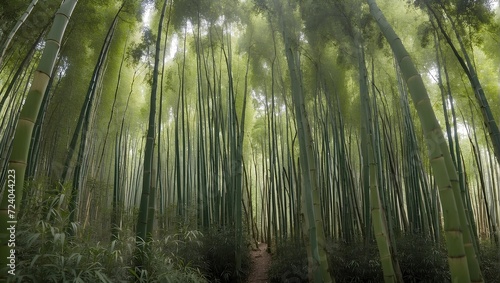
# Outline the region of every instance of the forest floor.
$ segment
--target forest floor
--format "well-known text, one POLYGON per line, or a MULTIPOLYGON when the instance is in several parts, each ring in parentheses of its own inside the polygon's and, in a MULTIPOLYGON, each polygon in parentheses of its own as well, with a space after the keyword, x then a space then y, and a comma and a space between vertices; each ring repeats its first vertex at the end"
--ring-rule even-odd
POLYGON ((268 272, 271 261, 271 255, 267 251, 267 243, 259 243, 258 250, 253 250, 249 253, 251 253, 252 264, 251 271, 248 277, 247 283, 258 283, 269 282, 268 277, 268 272))

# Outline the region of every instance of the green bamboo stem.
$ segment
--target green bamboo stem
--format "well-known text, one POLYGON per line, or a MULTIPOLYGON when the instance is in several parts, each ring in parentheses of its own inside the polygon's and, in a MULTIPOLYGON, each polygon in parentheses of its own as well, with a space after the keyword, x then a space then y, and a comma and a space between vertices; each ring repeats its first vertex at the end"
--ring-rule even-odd
POLYGON ((364 169, 369 173, 367 182, 369 187, 369 192, 366 192, 369 196, 370 203, 369 204, 374 233, 378 248, 385 282, 403 282, 402 274, 399 268, 399 264, 392 253, 393 249, 391 245, 390 236, 387 225, 385 212, 382 206, 378 185, 377 169, 378 165, 378 161, 375 155, 374 150, 375 137, 368 91, 367 78, 367 73, 365 65, 364 52, 362 45, 358 43, 358 62, 360 91, 362 123, 365 127, 362 130, 362 146, 364 155, 363 158, 369 167, 367 168, 363 165, 364 169))
POLYGON ((284 37, 287 61, 292 83, 292 98, 295 108, 295 113, 299 138, 300 152, 302 171, 304 175, 304 185, 310 189, 304 189, 304 203, 306 207, 306 217, 309 222, 308 228, 311 236, 310 240, 312 249, 315 266, 313 268, 315 282, 334 282, 334 279, 330 276, 328 262, 326 261, 325 240, 321 214, 315 162, 312 151, 313 147, 313 142, 304 101, 302 86, 300 80, 300 65, 297 51, 294 51, 291 45, 291 35, 282 24, 282 30, 284 37))
POLYGON ((151 88, 150 109, 146 143, 145 147, 143 171, 142 190, 140 201, 139 212, 136 229, 136 251, 137 255, 135 265, 135 267, 141 270, 145 262, 144 254, 145 242, 147 240, 148 222, 148 213, 150 206, 149 202, 155 203, 154 189, 151 193, 151 185, 153 181, 152 176, 154 153, 155 131, 156 107, 156 97, 158 85, 158 79, 161 41, 161 37, 163 30, 163 20, 167 5, 167 0, 164 0, 157 31, 153 76, 153 80, 151 88))
POLYGON ((401 71, 408 87, 422 125, 426 142, 431 165, 435 179, 438 185, 444 215, 445 233, 446 242, 448 250, 448 260, 453 282, 469 282, 470 278, 469 269, 465 252, 461 223, 458 213, 457 204, 450 179, 450 174, 456 174, 442 131, 431 105, 429 98, 421 77, 415 67, 408 53, 400 40, 384 16, 374 0, 367 0, 370 7, 370 11, 373 17, 377 22, 382 32, 388 41, 401 69, 401 71), (451 167, 448 166, 448 158, 451 163, 451 167))
MULTIPOLYGON (((148 205, 146 233, 146 242, 150 243, 153 239, 153 232, 155 216, 156 196, 157 186, 156 188, 157 182, 157 165, 158 167, 157 159, 153 157, 153 163, 151 171, 151 175, 150 192, 148 201, 148 205)), ((154 157, 154 155, 154 148, 153 153, 154 157)))
MULTIPOLYGON (((14 173, 15 177, 15 212, 19 212, 24 186, 24 181, 30 141, 34 125, 49 81, 52 74, 63 36, 67 25, 78 0, 69 0, 64 2, 56 13, 53 24, 47 36, 45 48, 36 71, 35 72, 31 86, 21 111, 14 136, 12 151, 9 160, 8 172, 14 173)), ((11 217, 8 211, 9 207, 9 187, 4 190, 2 201, 0 207, 0 263, 4 268, 9 261, 6 257, 10 255, 11 248, 6 244, 9 238, 9 231, 6 229, 11 226, 7 221, 16 219, 15 214, 11 217)), ((0 274, 1 279, 5 278, 7 273, 0 274)))

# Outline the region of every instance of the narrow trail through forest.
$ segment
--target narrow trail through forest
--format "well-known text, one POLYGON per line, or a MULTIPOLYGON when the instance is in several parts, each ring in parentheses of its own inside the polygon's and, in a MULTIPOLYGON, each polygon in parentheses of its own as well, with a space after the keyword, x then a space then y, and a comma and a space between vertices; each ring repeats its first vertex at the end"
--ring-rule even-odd
POLYGON ((271 255, 267 251, 267 243, 259 243, 258 250, 252 250, 250 253, 252 262, 251 271, 247 281, 247 283, 256 283, 269 282, 268 277, 268 272, 271 261, 271 255))

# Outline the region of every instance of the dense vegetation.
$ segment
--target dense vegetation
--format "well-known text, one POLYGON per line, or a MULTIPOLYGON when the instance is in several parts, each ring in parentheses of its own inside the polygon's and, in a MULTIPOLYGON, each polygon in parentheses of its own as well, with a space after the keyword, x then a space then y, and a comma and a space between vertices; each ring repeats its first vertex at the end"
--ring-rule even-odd
POLYGON ((0 5, 0 182, 1 186, 0 225, 2 279, 20 282, 244 282, 251 269, 250 251, 265 241, 273 258, 268 278, 273 282, 500 282, 500 190, 500 51, 500 2, 487 0, 355 0, 351 1, 241 0, 237 1, 69 0, 2 1, 0 5))

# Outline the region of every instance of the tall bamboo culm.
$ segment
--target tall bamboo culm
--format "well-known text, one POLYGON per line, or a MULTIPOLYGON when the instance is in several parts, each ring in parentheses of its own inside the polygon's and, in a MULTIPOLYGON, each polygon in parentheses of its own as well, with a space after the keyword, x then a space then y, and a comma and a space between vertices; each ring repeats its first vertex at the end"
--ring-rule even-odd
POLYGON ((167 5, 167 0, 164 0, 158 25, 155 53, 154 69, 151 90, 149 118, 146 143, 145 147, 143 171, 142 190, 140 201, 139 213, 136 228, 136 258, 135 267, 141 270, 143 267, 145 259, 144 254, 145 242, 148 237, 147 233, 148 229, 148 224, 152 225, 152 221, 148 221, 148 212, 155 202, 154 189, 152 185, 152 182, 157 180, 152 180, 152 176, 154 155, 155 129, 156 109, 156 99, 158 83, 159 65, 160 58, 161 36, 163 29, 163 21, 167 5))
MULTIPOLYGON (((464 215, 462 199, 454 200, 457 196, 451 184, 458 180, 448 147, 441 128, 438 122, 422 79, 400 39, 386 19, 374 0, 366 0, 370 7, 370 11, 390 45, 399 65, 417 111, 423 130, 427 146, 431 166, 439 191, 440 198, 443 210, 445 238, 448 251, 448 260, 452 278, 452 282, 482 282, 482 277, 479 270, 479 278, 469 272, 470 263, 468 264, 469 259, 466 255, 466 250, 462 230, 464 226, 459 216, 464 215)), ((468 231, 467 227, 464 228, 468 231)))
MULTIPOLYGON (((78 0, 67 0, 62 4, 57 12, 52 26, 47 36, 44 50, 37 69, 35 73, 29 92, 21 111, 14 136, 12 152, 9 159, 8 172, 8 181, 3 191, 0 209, 0 264, 3 268, 9 263, 7 258, 11 253, 11 247, 7 246, 10 235, 8 228, 15 227, 16 213, 20 208, 21 199, 23 192, 25 172, 32 132, 48 83, 52 74, 63 36, 67 25, 78 0)), ((0 280, 5 279, 9 271, 5 269, 0 275, 0 280)))

